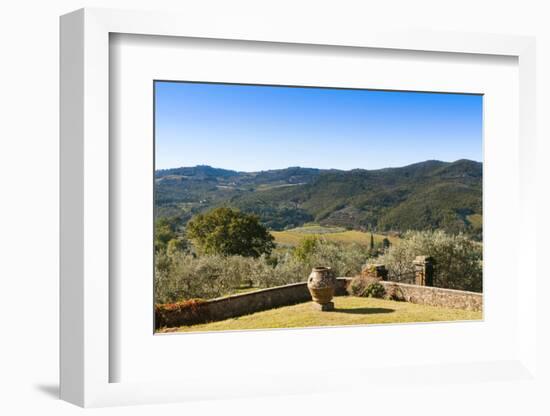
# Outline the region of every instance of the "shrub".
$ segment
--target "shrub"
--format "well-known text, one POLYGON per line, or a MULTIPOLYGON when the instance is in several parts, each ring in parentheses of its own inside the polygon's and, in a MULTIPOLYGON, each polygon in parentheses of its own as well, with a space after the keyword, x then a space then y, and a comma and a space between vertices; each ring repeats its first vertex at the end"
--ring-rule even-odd
POLYGON ((197 257, 184 253, 177 253, 173 255, 157 256, 155 279, 155 299, 157 303, 170 303, 192 298, 214 298, 225 294, 233 288, 240 286, 242 282, 242 276, 248 275, 246 261, 241 257, 231 258, 231 265, 224 256, 211 256, 197 257))
POLYGON ((303 262, 309 261, 314 254, 316 250, 320 244, 320 242, 318 238, 314 236, 308 236, 300 241, 300 243, 295 247, 293 251, 293 255, 299 260, 303 262))
POLYGON ((178 252, 182 252, 187 250, 187 241, 181 238, 174 238, 170 240, 169 240, 167 244, 166 249, 169 254, 174 254, 178 252))
POLYGON ((155 241, 154 239, 155 252, 160 253, 169 250, 172 252, 179 251, 183 251, 187 250, 187 242, 179 233, 177 224, 178 222, 177 218, 161 218, 155 221, 155 241))
POLYGON ((372 283, 368 285, 365 292, 365 296, 369 297, 378 298, 384 298, 384 297, 386 293, 384 286, 377 282, 378 283, 372 283))
POLYGON ((308 254, 307 259, 296 256, 292 250, 278 250, 270 256, 263 255, 257 258, 250 257, 213 255, 194 256, 185 252, 161 252, 156 257, 155 288, 155 302, 160 303, 171 303, 192 298, 200 298, 207 299, 226 295, 243 285, 258 287, 270 287, 305 281, 315 266, 327 266, 332 268, 337 276, 345 276, 359 273, 367 255, 365 248, 358 245, 344 245, 319 239, 316 250, 308 254))
POLYGON ((210 316, 207 304, 204 300, 198 299, 190 299, 185 301, 173 303, 155 305, 155 328, 169 327, 178 326, 179 323, 183 321, 190 325, 207 322, 209 321, 210 316))
POLYGON ((379 283, 379 279, 373 277, 362 275, 356 275, 351 281, 348 287, 348 292, 350 295, 362 297, 383 297, 385 290, 383 286, 379 283), (382 290, 382 294, 380 294, 382 290))

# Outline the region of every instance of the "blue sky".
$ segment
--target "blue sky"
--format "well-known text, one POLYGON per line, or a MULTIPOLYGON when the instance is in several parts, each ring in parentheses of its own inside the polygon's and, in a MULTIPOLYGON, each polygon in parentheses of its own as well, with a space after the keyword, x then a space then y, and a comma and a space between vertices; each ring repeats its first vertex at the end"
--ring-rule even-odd
POLYGON ((351 170, 355 168, 372 169, 400 166, 432 159, 451 161, 464 158, 482 161, 482 96, 475 95, 313 88, 170 82, 155 82, 155 135, 156 169, 186 166, 205 165, 242 171, 255 171, 295 166, 351 170))

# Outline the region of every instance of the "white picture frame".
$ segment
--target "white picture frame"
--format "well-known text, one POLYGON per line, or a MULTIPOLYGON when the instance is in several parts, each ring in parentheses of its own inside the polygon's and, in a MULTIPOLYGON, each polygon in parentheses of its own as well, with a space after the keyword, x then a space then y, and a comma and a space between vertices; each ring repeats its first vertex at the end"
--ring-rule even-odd
POLYGON ((110 258, 110 229, 113 220, 110 203, 110 173, 117 169, 110 157, 109 98, 110 94, 109 57, 109 34, 120 34, 233 40, 393 50, 427 51, 445 54, 499 55, 517 58, 519 70, 519 108, 518 207, 521 223, 518 229, 518 246, 524 247, 536 240, 535 193, 533 179, 535 170, 535 42, 533 38, 503 35, 405 32, 367 30, 336 32, 313 26, 306 32, 300 27, 280 27, 268 21, 251 21, 231 22, 221 19, 205 23, 184 15, 99 9, 83 9, 61 17, 61 354, 61 398, 84 407, 191 400, 219 397, 248 397, 256 395, 326 392, 381 384, 398 374, 407 385, 456 380, 475 383, 485 380, 537 381, 536 342, 536 286, 537 272, 532 254, 522 249, 510 273, 517 276, 520 263, 525 284, 517 290, 518 344, 509 358, 496 361, 420 363, 413 368, 370 368, 367 375, 356 369, 330 370, 326 377, 346 376, 348 382, 324 383, 318 374, 293 373, 291 378, 284 369, 278 374, 272 373, 263 380, 239 380, 231 385, 224 384, 227 380, 214 381, 203 374, 191 374, 183 379, 140 382, 113 382, 110 368, 119 357, 111 347, 110 312, 116 307, 110 294, 113 290, 109 279, 114 259, 110 258))

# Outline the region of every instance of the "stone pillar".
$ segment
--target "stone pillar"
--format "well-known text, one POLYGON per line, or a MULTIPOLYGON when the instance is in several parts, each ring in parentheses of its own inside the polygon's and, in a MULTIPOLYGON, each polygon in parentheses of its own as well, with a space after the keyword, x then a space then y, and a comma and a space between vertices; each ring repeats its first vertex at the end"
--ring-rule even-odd
POLYGON ((368 277, 377 279, 382 280, 387 280, 388 272, 384 264, 377 263, 375 264, 367 264, 363 269, 361 273, 362 277, 368 277))
POLYGON ((413 262, 414 266, 415 274, 415 284, 423 286, 433 286, 434 280, 434 261, 432 257, 428 256, 417 256, 413 262))

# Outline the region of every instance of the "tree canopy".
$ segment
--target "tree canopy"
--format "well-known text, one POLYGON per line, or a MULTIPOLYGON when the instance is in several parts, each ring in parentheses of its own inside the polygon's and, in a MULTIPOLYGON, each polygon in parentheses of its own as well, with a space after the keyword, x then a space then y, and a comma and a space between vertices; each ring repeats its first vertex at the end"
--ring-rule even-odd
POLYGON ((270 254, 275 246, 274 238, 260 222, 258 216, 241 212, 227 207, 220 207, 203 214, 198 214, 189 221, 186 228, 186 235, 193 243, 197 250, 204 254, 233 255, 239 255, 247 257, 258 257, 264 254, 270 254))
POLYGON ((163 217, 155 221, 155 251, 158 252, 169 250, 170 251, 184 251, 187 247, 186 241, 178 234, 177 225, 177 218, 169 218, 163 217))

